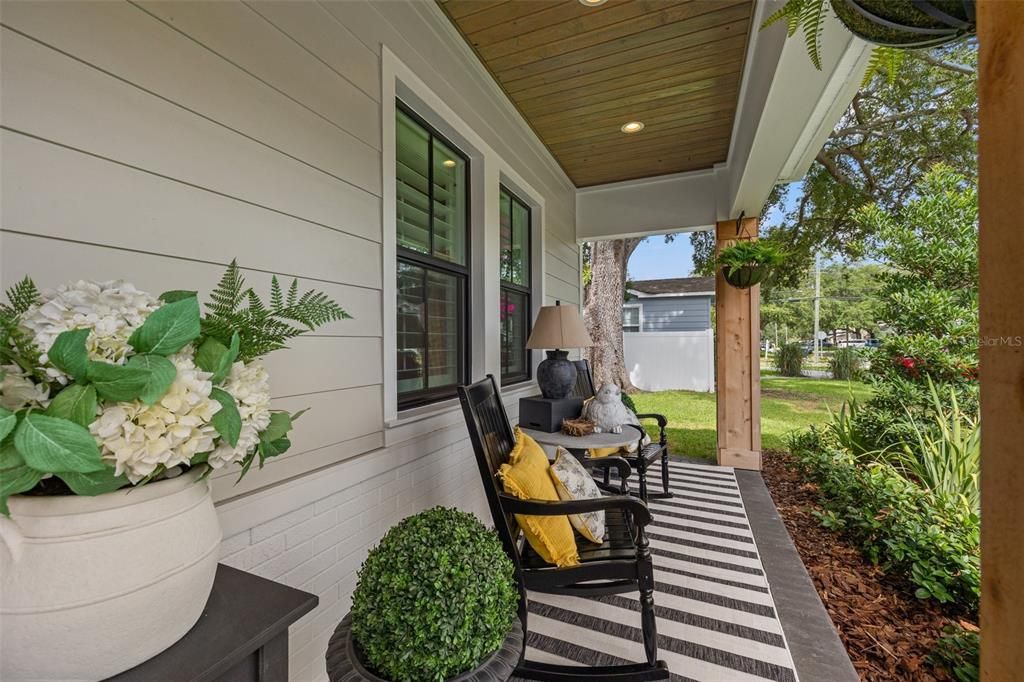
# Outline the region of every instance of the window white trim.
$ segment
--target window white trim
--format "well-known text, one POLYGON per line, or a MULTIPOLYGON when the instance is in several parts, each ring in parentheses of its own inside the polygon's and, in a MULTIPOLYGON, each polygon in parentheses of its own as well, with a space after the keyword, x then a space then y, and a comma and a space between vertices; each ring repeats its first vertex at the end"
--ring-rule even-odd
MULTIPOLYGON (((623 303, 623 312, 629 308, 636 308, 638 311, 638 327, 636 332, 629 331, 628 333, 639 333, 644 331, 644 313, 642 304, 634 303, 623 303)), ((626 330, 626 325, 623 323, 622 327, 624 332, 626 330)))
POLYGON ((383 394, 385 427, 392 428, 458 409, 458 403, 450 400, 399 412, 397 390, 397 342, 396 275, 397 271, 396 196, 395 101, 399 97, 422 118, 470 157, 471 220, 470 255, 471 355, 471 381, 489 374, 500 375, 500 286, 498 270, 500 255, 500 185, 504 184, 530 205, 532 213, 531 255, 534 265, 532 275, 534 319, 544 298, 546 210, 543 196, 487 144, 448 103, 434 92, 385 45, 381 47, 382 200, 382 304, 384 389, 383 394))

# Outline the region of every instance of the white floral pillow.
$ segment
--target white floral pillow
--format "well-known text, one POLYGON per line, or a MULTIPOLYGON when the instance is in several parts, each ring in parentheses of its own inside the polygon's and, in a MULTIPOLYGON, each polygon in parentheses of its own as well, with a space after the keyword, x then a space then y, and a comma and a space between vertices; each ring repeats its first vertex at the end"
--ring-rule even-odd
MULTIPOLYGON (((562 447, 557 447, 555 462, 550 465, 549 472, 560 500, 564 501, 597 498, 601 497, 602 493, 591 475, 582 465, 577 458, 562 447)), ((589 541, 600 544, 604 542, 605 528, 605 512, 602 510, 580 514, 570 514, 568 517, 574 529, 589 541)))

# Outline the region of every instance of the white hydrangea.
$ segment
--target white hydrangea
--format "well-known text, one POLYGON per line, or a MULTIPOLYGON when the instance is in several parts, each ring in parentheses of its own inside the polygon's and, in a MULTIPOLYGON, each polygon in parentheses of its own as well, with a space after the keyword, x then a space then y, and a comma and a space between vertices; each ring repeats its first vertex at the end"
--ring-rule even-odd
MULTIPOLYGON (((44 364, 48 359, 46 354, 59 334, 69 330, 85 328, 92 330, 87 341, 87 348, 91 359, 123 364, 130 349, 127 342, 133 331, 143 324, 148 315, 160 306, 159 301, 148 293, 138 290, 132 284, 119 280, 98 283, 83 281, 72 282, 61 286, 56 290, 43 291, 40 301, 24 313, 21 319, 22 326, 29 331, 42 354, 40 359, 44 364)), ((63 384, 67 383, 68 377, 55 367, 47 367, 46 371, 51 378, 63 384)))
POLYGON ((193 348, 188 347, 169 357, 177 369, 175 380, 164 396, 149 407, 140 401, 113 403, 104 407, 101 414, 89 427, 101 448, 103 457, 114 464, 117 475, 124 473, 133 485, 153 473, 160 464, 168 468, 190 462, 195 455, 213 450, 218 434, 210 422, 222 406, 210 397, 212 387, 211 374, 197 369, 192 359, 193 348))
POLYGON ((44 384, 37 384, 16 365, 2 365, 0 369, 0 406, 11 411, 16 411, 28 407, 46 407, 49 403, 49 388, 44 384))
POLYGON ((271 419, 269 374, 259 360, 247 363, 235 362, 221 387, 236 400, 241 419, 241 433, 235 448, 223 440, 210 456, 208 462, 213 468, 220 468, 227 464, 242 461, 248 452, 258 444, 260 433, 268 427, 271 419))

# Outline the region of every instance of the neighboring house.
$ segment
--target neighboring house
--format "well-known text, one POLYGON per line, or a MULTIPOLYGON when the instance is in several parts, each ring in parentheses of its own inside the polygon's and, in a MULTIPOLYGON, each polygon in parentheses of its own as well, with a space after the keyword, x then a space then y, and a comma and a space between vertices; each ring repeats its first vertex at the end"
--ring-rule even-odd
POLYGON ((623 304, 623 320, 625 361, 633 384, 644 390, 684 389, 709 392, 714 390, 714 360, 711 310, 714 299, 715 280, 712 276, 633 281, 627 287, 632 299, 623 304))

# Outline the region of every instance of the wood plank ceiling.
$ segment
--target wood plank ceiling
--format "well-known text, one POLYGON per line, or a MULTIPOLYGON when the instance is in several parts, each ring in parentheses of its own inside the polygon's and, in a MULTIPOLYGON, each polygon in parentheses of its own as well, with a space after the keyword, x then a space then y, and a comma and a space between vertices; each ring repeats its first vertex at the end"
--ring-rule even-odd
POLYGON ((579 0, 438 0, 439 4, 575 184, 580 187, 706 168, 726 160, 753 8, 753 0, 609 0, 597 6, 586 6, 579 0), (646 125, 639 133, 623 134, 621 125, 638 120, 646 125))

